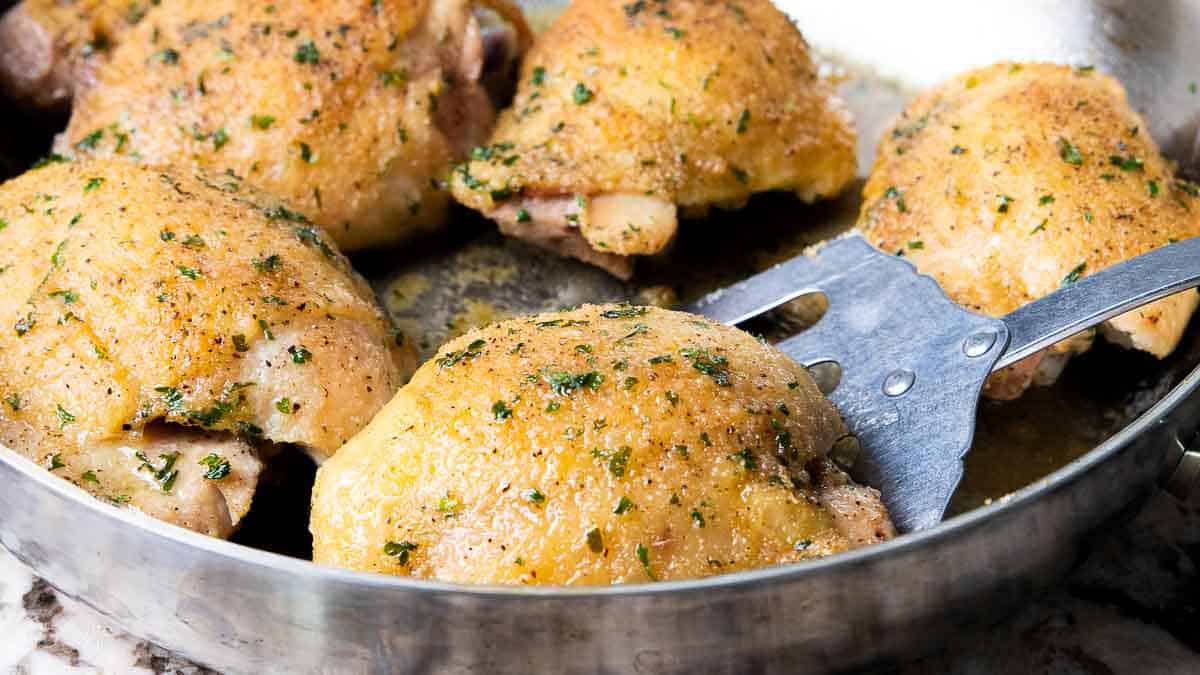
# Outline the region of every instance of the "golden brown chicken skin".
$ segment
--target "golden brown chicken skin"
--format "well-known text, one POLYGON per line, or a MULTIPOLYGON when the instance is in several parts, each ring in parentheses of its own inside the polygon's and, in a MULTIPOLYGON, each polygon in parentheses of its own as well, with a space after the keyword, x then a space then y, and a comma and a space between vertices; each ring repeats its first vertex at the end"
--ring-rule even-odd
MULTIPOLYGON (((1200 228, 1197 187, 1176 178, 1116 79, 1090 70, 1058 65, 1003 63, 962 75, 917 97, 884 134, 865 191, 860 226, 869 240, 884 250, 908 256, 921 272, 931 275, 955 302, 987 315, 1000 316, 1088 274, 1179 239, 1195 236, 1200 228)), ((1173 351, 1198 301, 1194 289, 1109 320, 1101 330, 1112 341, 1162 357, 1173 351)), ((1072 353, 1090 347, 1091 333, 1070 339, 992 376, 984 393, 993 398, 1014 399, 1033 383, 1051 383, 1072 353)))
POLYGON ((731 3, 679 0, 620 2, 577 0, 541 35, 524 62, 515 103, 502 113, 489 145, 479 149, 451 177, 455 199, 497 221, 503 232, 600 266, 623 278, 632 274, 633 257, 661 252, 674 237, 679 216, 703 212, 712 205, 736 208, 755 192, 785 189, 808 201, 838 193, 855 176, 854 133, 851 119, 828 82, 821 79, 798 30, 767 0, 731 3))
POLYGON ((74 94, 92 81, 95 67, 106 59, 109 52, 126 30, 140 22, 148 11, 160 3, 156 0, 139 1, 119 0, 23 0, 0 18, 0 89, 10 97, 31 107, 65 113, 74 94))
MULTIPOLYGON (((485 138, 494 121, 494 110, 483 85, 484 46, 475 3, 468 0, 407 0, 245 3, 234 0, 173 0, 155 9, 123 37, 96 73, 96 84, 77 97, 69 127, 55 145, 59 154, 128 158, 141 163, 183 165, 216 174, 229 173, 283 199, 327 230, 342 249, 354 249, 397 241, 444 224, 448 196, 442 185, 449 165, 485 138)), ((487 5, 500 11, 525 35, 521 15, 504 0, 488 0, 487 5)))
POLYGON ((0 365, 0 441, 98 495, 160 515, 178 507, 170 520, 215 534, 227 534, 248 505, 260 461, 244 439, 300 444, 319 461, 334 453, 384 405, 415 366, 415 351, 392 328, 364 281, 354 273, 327 235, 272 198, 263 197, 227 177, 212 179, 189 172, 142 168, 127 162, 96 160, 55 164, 35 170, 0 187, 0 365), (203 473, 224 471, 199 463, 211 453, 230 463, 220 484, 204 483, 203 473), (225 487, 244 480, 243 488, 218 505, 210 486, 225 487), (146 504, 165 495, 176 499, 173 504, 146 504), (151 423, 167 423, 165 430, 145 431, 151 423), (187 502, 193 492, 206 506, 187 502))
POLYGON ((510 320, 472 332, 447 344, 358 436, 320 469, 314 490, 311 526, 316 562, 355 569, 473 583, 598 584, 691 578, 818 557, 886 539, 895 532, 876 491, 852 484, 826 455, 847 429, 801 365, 743 332, 692 315, 654 308, 608 305, 510 320))

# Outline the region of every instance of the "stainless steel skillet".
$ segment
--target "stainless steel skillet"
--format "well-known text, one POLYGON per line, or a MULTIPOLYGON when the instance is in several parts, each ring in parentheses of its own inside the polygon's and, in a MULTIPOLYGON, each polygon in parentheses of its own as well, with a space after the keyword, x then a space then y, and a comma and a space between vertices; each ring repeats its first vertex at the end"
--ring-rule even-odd
MULTIPOLYGON (((1058 577, 1082 550, 1088 533, 1112 519, 1176 464, 1200 419, 1200 373, 1174 378, 1200 359, 1200 338, 1193 332, 1178 361, 1147 373, 1147 391, 1171 390, 1134 422, 1077 461, 1010 497, 891 543, 800 566, 769 569, 696 581, 597 589, 522 589, 461 587, 345 572, 205 538, 98 503, 11 453, 0 452, 0 542, 61 590, 100 610, 132 632, 218 669, 234 672, 737 672, 818 670, 906 657, 938 644, 943 635, 989 621, 1058 577)), ((815 44, 833 46, 845 57, 925 85, 964 68, 1001 58, 1044 58, 1073 63, 1093 63, 1120 76, 1150 119, 1155 137, 1178 159, 1188 160, 1200 102, 1188 92, 1200 54, 1194 35, 1200 21, 1198 2, 1079 2, 967 3, 886 3, 850 1, 789 6, 815 44)), ((622 293, 583 271, 547 263, 519 280, 578 284, 567 302, 622 293)), ((882 119, 893 111, 872 108, 858 107, 865 167, 882 119)))

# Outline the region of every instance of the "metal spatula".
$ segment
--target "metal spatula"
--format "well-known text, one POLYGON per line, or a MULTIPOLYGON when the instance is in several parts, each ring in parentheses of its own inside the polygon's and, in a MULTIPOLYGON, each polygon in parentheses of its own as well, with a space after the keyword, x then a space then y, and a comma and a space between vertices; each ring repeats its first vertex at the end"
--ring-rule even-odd
POLYGON ((805 366, 836 361, 843 375, 829 396, 863 447, 852 471, 859 480, 879 489, 900 531, 918 531, 940 522, 963 473, 962 459, 971 445, 978 399, 988 375, 1063 339, 1134 308, 1200 284, 1200 238, 1174 243, 1070 283, 998 320, 972 313, 951 302, 933 279, 918 274, 911 263, 876 249, 856 234, 827 244, 814 257, 800 256, 708 296, 683 309, 734 325, 803 295, 820 292, 828 298, 828 309, 815 326, 776 345, 805 366))

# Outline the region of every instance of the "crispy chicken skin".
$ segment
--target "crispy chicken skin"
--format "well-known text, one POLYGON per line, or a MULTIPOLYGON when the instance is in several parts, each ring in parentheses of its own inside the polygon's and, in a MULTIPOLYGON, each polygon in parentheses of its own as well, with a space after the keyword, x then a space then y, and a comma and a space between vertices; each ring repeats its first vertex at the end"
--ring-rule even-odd
MULTIPOLYGON (((54 472, 107 499, 137 498, 127 484, 147 483, 184 501, 192 492, 211 502, 213 495, 198 478, 197 454, 213 452, 233 464, 231 484, 245 479, 251 489, 259 464, 250 446, 233 435, 301 445, 320 462, 364 426, 389 399, 415 365, 415 351, 394 332, 368 288, 320 230, 276 202, 224 177, 214 180, 188 172, 141 168, 124 161, 97 160, 51 164, 0 186, 0 350, 1 442, 48 467, 65 464, 54 472), (164 490, 166 457, 178 451, 174 489, 164 490), (169 432, 144 433, 147 423, 167 422, 169 432), (210 434, 185 433, 176 426, 188 426, 210 434)), ((225 534, 249 504, 248 495, 226 499, 227 518, 199 517, 178 521, 215 534, 225 534)), ((144 509, 158 516, 164 506, 144 509)))
MULTIPOLYGON (((1177 180, 1115 78, 1089 70, 1058 65, 1003 63, 964 74, 921 95, 899 116, 880 142, 876 161, 866 185, 859 225, 867 238, 883 250, 907 255, 921 272, 932 275, 954 301, 980 313, 999 317, 1076 279, 1175 240, 1196 236, 1200 222, 1196 186, 1177 180)), ((1117 343, 1163 357, 1173 351, 1198 301, 1193 289, 1117 317, 1102 327, 1104 335, 1117 343)), ((1017 398, 1029 385, 1051 383, 1071 353, 1089 348, 1092 335, 1083 333, 992 376, 984 394, 999 399, 1017 398)))
POLYGON ((519 11, 503 0, 476 3, 468 0, 335 0, 319 3, 289 0, 258 4, 226 0, 172 0, 149 13, 114 46, 108 59, 96 69, 96 84, 77 96, 69 127, 56 143, 57 153, 126 158, 149 164, 187 166, 215 174, 228 172, 283 199, 326 229, 343 250, 394 242, 444 224, 448 196, 441 182, 450 164, 486 138, 495 114, 483 85, 484 46, 476 6, 492 7, 515 25, 519 36, 528 36, 519 11))
POLYGON ((110 48, 125 30, 141 21, 154 2, 131 2, 127 0, 23 0, 0 18, 0 90, 12 98, 35 108, 65 113, 75 92, 91 81, 96 65, 106 59, 110 48))
POLYGON ((789 190, 808 201, 838 193, 855 175, 853 123, 830 84, 820 77, 798 30, 767 0, 728 3, 679 0, 620 2, 577 0, 540 37, 525 59, 514 105, 502 113, 489 145, 478 150, 451 177, 455 199, 497 221, 503 232, 602 267, 623 278, 632 274, 633 256, 658 253, 673 239, 680 214, 702 213, 711 205, 737 207, 756 191, 789 190))
POLYGON ((743 332, 692 315, 654 308, 608 305, 510 320, 472 332, 447 344, 358 436, 320 469, 314 490, 311 525, 316 562, 355 569, 471 583, 597 584, 690 578, 822 556, 890 538, 895 532, 876 491, 850 483, 825 455, 847 429, 802 366, 743 332))

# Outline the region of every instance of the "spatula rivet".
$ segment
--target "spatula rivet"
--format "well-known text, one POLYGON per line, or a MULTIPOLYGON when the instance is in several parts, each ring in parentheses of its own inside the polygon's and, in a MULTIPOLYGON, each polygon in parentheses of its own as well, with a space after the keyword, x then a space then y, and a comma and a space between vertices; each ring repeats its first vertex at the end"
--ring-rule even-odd
POLYGON ((990 351, 996 341, 997 336, 994 331, 982 331, 971 335, 964 340, 963 347, 963 351, 965 355, 972 358, 981 356, 990 351))
POLYGON ((883 385, 883 393, 888 396, 893 397, 899 396, 905 394, 913 385, 915 381, 915 374, 911 371, 903 369, 899 369, 890 373, 885 379, 883 385))

